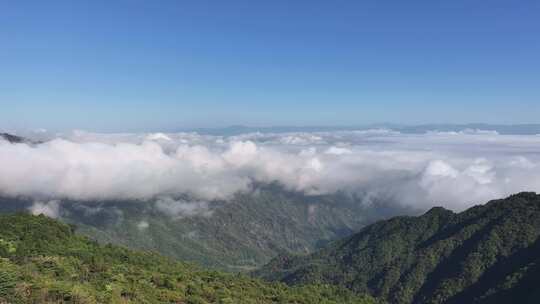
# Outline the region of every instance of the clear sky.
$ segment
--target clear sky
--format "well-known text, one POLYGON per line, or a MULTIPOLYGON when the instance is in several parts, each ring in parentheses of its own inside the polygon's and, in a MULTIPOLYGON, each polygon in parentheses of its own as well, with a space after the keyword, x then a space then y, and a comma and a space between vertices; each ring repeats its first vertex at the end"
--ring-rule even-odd
POLYGON ((0 1, 0 127, 63 129, 78 128, 103 131, 111 131, 225 126, 233 124, 256 125, 355 125, 380 122, 407 123, 477 122, 498 123, 540 123, 540 2, 523 0, 383 1, 280 1, 186 1, 148 0, 0 1))

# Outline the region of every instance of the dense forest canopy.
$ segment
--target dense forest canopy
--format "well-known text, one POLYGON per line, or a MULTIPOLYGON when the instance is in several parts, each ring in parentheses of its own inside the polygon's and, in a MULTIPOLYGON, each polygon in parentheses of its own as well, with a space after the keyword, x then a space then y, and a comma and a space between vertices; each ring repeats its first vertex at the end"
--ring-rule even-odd
POLYGON ((354 235, 308 256, 280 256, 254 274, 269 280, 281 281, 293 285, 309 283, 326 283, 346 287, 359 293, 367 293, 392 303, 538 303, 540 299, 540 237, 540 196, 533 193, 521 193, 504 199, 492 201, 484 205, 474 207, 457 214, 443 208, 434 208, 420 217, 398 217, 370 225, 354 235))
POLYGON ((173 261, 153 253, 132 251, 121 247, 110 245, 102 246, 86 238, 74 234, 73 227, 45 217, 22 214, 0 216, 0 303, 185 303, 193 304, 216 303, 350 303, 374 303, 370 297, 357 296, 346 290, 328 285, 310 285, 297 288, 288 287, 280 283, 266 283, 240 275, 227 274, 215 271, 203 270, 193 265, 173 261))

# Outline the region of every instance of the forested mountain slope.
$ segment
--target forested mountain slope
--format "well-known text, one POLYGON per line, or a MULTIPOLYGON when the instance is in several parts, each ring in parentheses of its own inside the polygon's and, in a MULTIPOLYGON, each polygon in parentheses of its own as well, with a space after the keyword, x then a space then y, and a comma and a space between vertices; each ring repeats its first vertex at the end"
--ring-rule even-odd
POLYGON ((492 201, 484 205, 474 207, 457 214, 439 207, 431 210, 419 217, 398 217, 370 225, 351 237, 334 243, 323 249, 308 256, 280 256, 254 274, 266 279, 281 281, 291 285, 307 283, 329 283, 345 287, 360 293, 367 293, 394 303, 540 303, 540 217, 540 196, 533 193, 521 193, 504 199, 492 201))
MULTIPOLYGON (((362 197, 340 193, 318 196, 308 196, 301 193, 288 191, 276 184, 258 185, 252 193, 240 193, 228 201, 216 201, 208 203, 208 210, 192 214, 174 213, 175 209, 183 205, 171 205, 168 210, 159 209, 155 201, 117 201, 95 202, 59 201, 57 205, 59 220, 77 225, 78 232, 104 243, 122 244, 135 249, 152 250, 171 257, 194 262, 214 268, 235 271, 251 270, 266 263, 280 253, 310 253, 327 243, 350 235, 366 225, 383 218, 388 218, 397 214, 409 214, 414 211, 383 202, 362 203, 362 197)), ((29 209, 35 201, 0 196, 0 210, 10 212, 29 209)))
POLYGON ((45 217, 18 214, 0 216, 0 303, 188 303, 192 304, 219 303, 374 303, 370 298, 356 296, 346 290, 329 286, 306 286, 299 288, 291 288, 281 284, 266 283, 240 275, 225 274, 220 272, 203 270, 191 265, 173 261, 152 253, 137 252, 111 245, 102 246, 86 238, 74 234, 73 227, 45 217))

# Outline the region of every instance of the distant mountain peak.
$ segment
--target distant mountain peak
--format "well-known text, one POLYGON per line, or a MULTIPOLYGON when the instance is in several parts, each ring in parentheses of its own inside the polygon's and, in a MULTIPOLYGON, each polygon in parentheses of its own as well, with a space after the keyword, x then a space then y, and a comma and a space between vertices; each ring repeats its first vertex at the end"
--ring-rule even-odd
POLYGON ((11 143, 21 143, 28 142, 28 140, 22 137, 14 135, 7 133, 0 133, 0 139, 3 139, 11 143))

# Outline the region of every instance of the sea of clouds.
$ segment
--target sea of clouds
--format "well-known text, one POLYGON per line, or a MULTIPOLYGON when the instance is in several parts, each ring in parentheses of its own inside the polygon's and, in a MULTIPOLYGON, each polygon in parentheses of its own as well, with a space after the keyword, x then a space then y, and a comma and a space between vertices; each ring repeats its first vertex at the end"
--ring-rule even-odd
POLYGON ((339 190, 389 198, 400 204, 424 209, 434 205, 440 205, 458 211, 473 205, 521 191, 540 191, 540 135, 505 135, 477 130, 466 130, 459 132, 441 132, 431 131, 424 134, 405 134, 385 129, 357 131, 266 133, 251 133, 232 136, 216 136, 191 133, 102 134, 79 131, 51 136, 39 144, 13 144, 0 139, 0 195, 29 197, 41 202, 55 202, 34 204, 33 209, 54 213, 59 200, 156 200, 160 208, 179 214, 193 214, 200 210, 207 210, 208 203, 216 199, 227 200, 237 192, 249 192, 254 182, 261 183, 278 182, 288 189, 311 195, 329 194, 339 190), (175 205, 173 198, 187 195, 195 200, 175 205))

